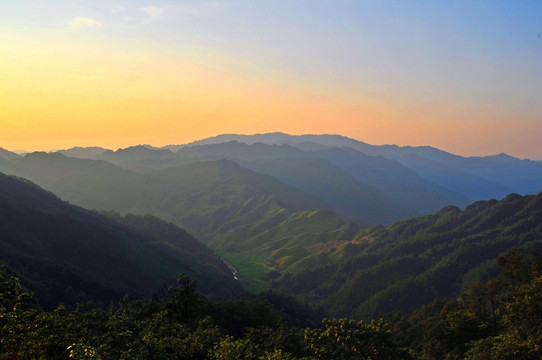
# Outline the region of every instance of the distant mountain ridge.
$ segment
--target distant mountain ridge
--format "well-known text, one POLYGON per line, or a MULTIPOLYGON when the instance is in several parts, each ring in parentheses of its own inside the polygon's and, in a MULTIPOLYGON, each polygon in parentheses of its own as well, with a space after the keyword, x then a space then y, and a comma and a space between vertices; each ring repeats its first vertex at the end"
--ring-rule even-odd
MULTIPOLYGON (((336 148, 349 147, 369 156, 380 156, 397 161, 401 164, 417 172, 429 180, 439 183, 440 179, 435 175, 435 171, 448 168, 448 175, 459 176, 458 181, 467 182, 478 179, 482 183, 476 190, 480 190, 487 186, 494 187, 495 193, 501 197, 511 192, 526 193, 542 190, 532 188, 537 186, 542 172, 542 161, 522 160, 502 153, 496 155, 480 157, 479 156, 465 157, 449 153, 430 146, 372 145, 340 135, 291 135, 279 132, 251 135, 225 134, 208 138, 181 145, 169 145, 159 148, 148 145, 139 145, 113 151, 97 147, 75 147, 70 149, 57 151, 65 155, 82 158, 99 159, 101 155, 106 160, 119 164, 120 160, 112 160, 109 154, 123 152, 136 148, 143 148, 156 151, 152 156, 145 155, 146 159, 169 158, 165 155, 157 156, 160 150, 167 150, 175 153, 182 149, 190 148, 199 145, 209 145, 235 141, 241 142, 250 145, 258 143, 273 145, 290 145, 304 151, 324 150, 326 148, 336 148), (516 181, 518 176, 500 176, 518 172, 524 178, 520 181, 516 181), (513 166, 517 171, 502 171, 505 166, 513 166), (528 174, 536 168, 536 174, 528 174)), ((472 197, 477 192, 463 189, 469 193, 470 201, 478 200, 472 197)), ((447 185, 454 191, 458 190, 453 182, 448 181, 447 185)), ((20 155, 7 151, 9 159, 20 155)), ((488 193, 484 198, 492 198, 488 193)))
POLYGON ((13 152, 0 148, 0 158, 8 160, 21 156, 13 152))
POLYGON ((54 151, 67 156, 74 157, 84 159, 90 159, 100 155, 110 150, 100 147, 74 147, 69 149, 54 151))
POLYGON ((299 145, 306 148, 307 143, 318 144, 330 148, 339 148, 348 147, 370 156, 381 156, 398 162, 402 165, 413 170, 428 180, 455 192, 462 193, 472 201, 483 199, 500 198, 511 192, 526 194, 530 192, 542 190, 542 162, 538 161, 518 159, 505 154, 482 157, 464 157, 446 152, 430 146, 420 146, 372 145, 340 135, 290 135, 283 133, 277 132, 265 134, 245 135, 227 134, 200 140, 186 145, 189 146, 215 144, 230 141, 237 141, 252 144, 259 142, 267 144, 286 144, 294 146, 299 145), (474 183, 478 185, 469 188, 466 184, 474 183))

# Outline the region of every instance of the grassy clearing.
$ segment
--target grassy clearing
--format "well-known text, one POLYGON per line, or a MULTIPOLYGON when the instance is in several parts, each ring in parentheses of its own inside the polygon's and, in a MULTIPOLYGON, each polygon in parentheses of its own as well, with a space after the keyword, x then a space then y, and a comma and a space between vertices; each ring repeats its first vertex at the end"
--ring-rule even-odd
POLYGON ((217 252, 218 255, 237 268, 242 285, 244 289, 252 293, 257 293, 265 290, 268 286, 268 282, 262 279, 262 277, 265 273, 274 269, 267 267, 265 259, 256 258, 256 257, 244 254, 237 253, 217 252))

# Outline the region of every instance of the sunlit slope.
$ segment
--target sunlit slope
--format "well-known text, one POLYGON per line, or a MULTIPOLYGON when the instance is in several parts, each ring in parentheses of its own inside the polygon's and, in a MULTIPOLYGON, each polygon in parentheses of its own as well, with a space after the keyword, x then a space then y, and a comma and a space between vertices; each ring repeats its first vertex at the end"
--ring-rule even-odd
POLYGON ((197 232, 203 234, 205 239, 214 246, 222 249, 239 246, 249 238, 271 229, 292 214, 304 210, 314 210, 330 208, 327 204, 319 198, 287 185, 270 176, 262 175, 241 167, 230 160, 196 162, 183 167, 169 169, 156 174, 168 184, 168 196, 159 204, 180 222, 197 232))
POLYGON ((495 258, 513 246, 542 248, 542 195, 524 197, 516 194, 511 194, 502 200, 479 201, 469 206, 463 211, 455 207, 446 207, 435 214, 396 223, 389 226, 379 226, 360 231, 354 238, 335 247, 310 252, 305 261, 312 261, 311 257, 318 257, 322 262, 328 261, 328 265, 319 267, 309 266, 297 269, 290 264, 289 273, 275 282, 276 286, 304 296, 312 301, 323 304, 337 316, 371 317, 376 314, 391 311, 408 311, 437 298, 457 296, 462 286, 472 281, 482 279, 492 272, 495 258))
POLYGON ((250 162, 245 165, 259 172, 272 175, 284 182, 319 196, 328 202, 339 215, 347 219, 361 224, 372 223, 390 223, 399 219, 410 218, 421 213, 389 197, 377 188, 357 181, 351 176, 340 168, 324 158, 306 156, 308 157, 297 157, 273 159, 255 160, 250 162))

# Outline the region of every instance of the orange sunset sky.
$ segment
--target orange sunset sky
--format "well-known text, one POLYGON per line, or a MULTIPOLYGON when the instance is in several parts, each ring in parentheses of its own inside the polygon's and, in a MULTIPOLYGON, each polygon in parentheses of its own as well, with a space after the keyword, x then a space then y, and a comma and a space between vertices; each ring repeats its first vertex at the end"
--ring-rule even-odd
POLYGON ((511 1, 474 2, 332 1, 155 1, 83 1, 23 1, 3 4, 0 16, 0 147, 13 151, 62 149, 77 146, 101 146, 113 149, 139 144, 155 145, 180 144, 223 133, 249 134, 280 131, 292 134, 340 134, 373 144, 430 145, 461 155, 486 155, 504 152, 523 158, 542 160, 542 5, 532 2, 519 4, 511 1))

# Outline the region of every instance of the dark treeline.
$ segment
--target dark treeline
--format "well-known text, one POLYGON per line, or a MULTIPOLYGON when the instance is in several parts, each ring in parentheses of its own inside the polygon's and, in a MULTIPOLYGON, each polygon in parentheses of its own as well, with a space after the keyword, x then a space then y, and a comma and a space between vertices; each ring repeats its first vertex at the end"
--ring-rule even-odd
POLYGON ((520 359, 542 359, 542 272, 542 258, 533 248, 527 255, 514 247, 504 255, 498 258, 497 262, 501 267, 501 274, 483 284, 477 283, 469 284, 459 298, 445 301, 437 300, 409 314, 401 313, 388 314, 383 317, 392 330, 395 343, 399 346, 407 346, 416 354, 418 359, 450 359, 486 360, 493 359, 505 360, 520 359))
POLYGON ((520 250, 513 249, 497 260, 502 269, 500 275, 484 284, 473 284, 466 288, 462 296, 452 300, 438 300, 411 313, 384 314, 378 321, 365 322, 342 319, 321 319, 318 313, 284 294, 266 293, 244 299, 212 302, 197 292, 197 281, 180 274, 176 286, 169 287, 167 297, 136 300, 124 299, 106 309, 89 303, 81 304, 71 312, 61 306, 50 312, 42 310, 32 295, 22 286, 17 278, 0 269, 0 359, 277 359, 541 359, 542 352, 542 257, 533 252, 524 255, 520 250))

